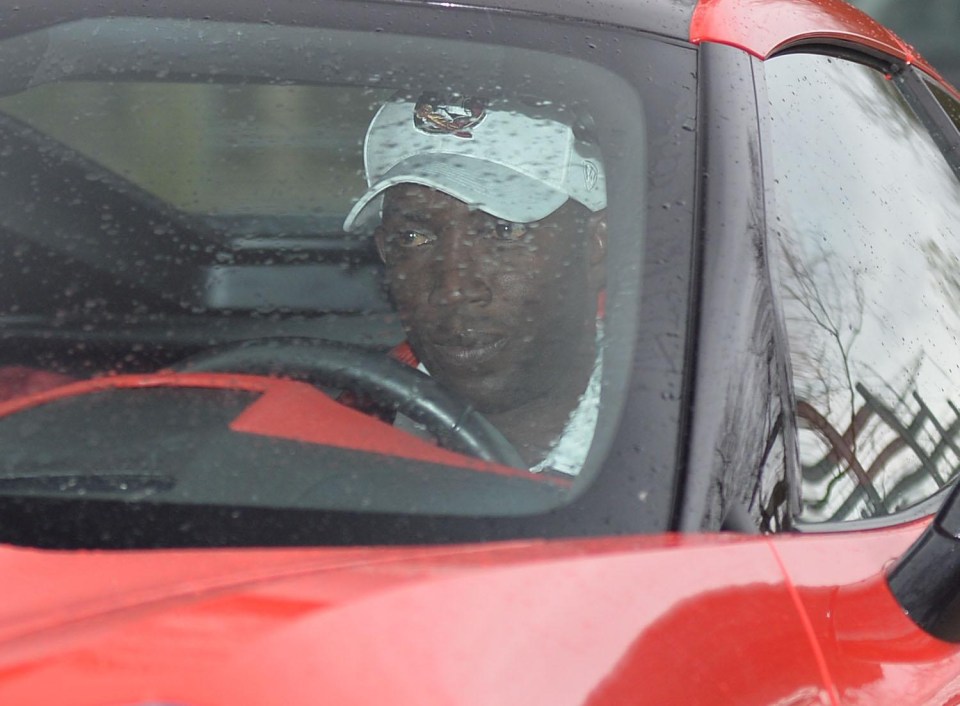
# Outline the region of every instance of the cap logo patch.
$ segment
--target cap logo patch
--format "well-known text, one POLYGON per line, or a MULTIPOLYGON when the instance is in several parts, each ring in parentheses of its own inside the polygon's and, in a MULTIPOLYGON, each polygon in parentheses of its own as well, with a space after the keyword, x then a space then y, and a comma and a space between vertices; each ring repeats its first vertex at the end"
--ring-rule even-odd
POLYGON ((413 120, 417 130, 432 135, 451 135, 470 140, 473 136, 472 130, 486 117, 486 106, 484 100, 477 98, 466 98, 458 105, 444 103, 439 97, 433 94, 422 94, 415 104, 413 120))
POLYGON ((585 190, 589 192, 594 190, 597 186, 599 178, 599 170, 596 164, 591 161, 583 161, 583 173, 585 190))

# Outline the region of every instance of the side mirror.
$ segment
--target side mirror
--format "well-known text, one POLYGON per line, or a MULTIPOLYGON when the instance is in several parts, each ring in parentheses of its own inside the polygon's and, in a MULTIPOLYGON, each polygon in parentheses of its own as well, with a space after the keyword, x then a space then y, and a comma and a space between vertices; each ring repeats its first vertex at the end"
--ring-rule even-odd
POLYGON ((960 483, 950 493, 947 500, 930 525, 925 531, 888 573, 887 580, 891 591, 909 617, 920 627, 931 635, 944 641, 960 643, 960 483))

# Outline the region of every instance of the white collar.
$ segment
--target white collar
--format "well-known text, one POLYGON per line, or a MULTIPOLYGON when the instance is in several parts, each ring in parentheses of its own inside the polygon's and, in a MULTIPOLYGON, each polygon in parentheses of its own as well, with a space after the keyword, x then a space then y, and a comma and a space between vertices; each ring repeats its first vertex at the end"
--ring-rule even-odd
POLYGON ((577 406, 571 413, 560 435, 553 441, 549 452, 543 460, 531 468, 531 472, 541 472, 547 469, 571 475, 577 475, 583 466, 596 429, 599 407, 602 365, 602 356, 598 339, 598 352, 591 376, 577 406))

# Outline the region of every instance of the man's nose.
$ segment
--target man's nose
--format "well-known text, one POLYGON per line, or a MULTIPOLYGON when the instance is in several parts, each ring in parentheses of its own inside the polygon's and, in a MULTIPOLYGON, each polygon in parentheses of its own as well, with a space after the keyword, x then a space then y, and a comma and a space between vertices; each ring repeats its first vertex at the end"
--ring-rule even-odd
POLYGON ((488 304, 492 298, 492 291, 484 274, 486 264, 482 259, 490 256, 481 252, 480 244, 476 239, 457 234, 445 233, 441 239, 442 245, 434 266, 434 275, 429 300, 434 304, 465 303, 488 304))

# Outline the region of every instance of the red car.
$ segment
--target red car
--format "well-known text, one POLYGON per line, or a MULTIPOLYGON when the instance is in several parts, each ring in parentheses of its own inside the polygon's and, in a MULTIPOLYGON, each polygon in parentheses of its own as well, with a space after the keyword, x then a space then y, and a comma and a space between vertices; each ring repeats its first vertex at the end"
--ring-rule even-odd
POLYGON ((897 36, 839 0, 466 0, 460 3, 369 0, 0 1, 0 703, 21 706, 249 706, 267 704, 958 704, 960 695, 960 391, 960 130, 960 95, 897 36))

